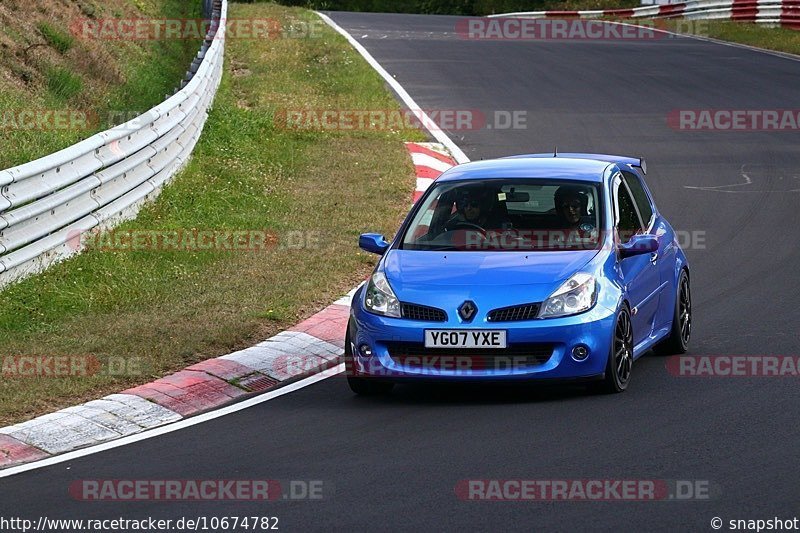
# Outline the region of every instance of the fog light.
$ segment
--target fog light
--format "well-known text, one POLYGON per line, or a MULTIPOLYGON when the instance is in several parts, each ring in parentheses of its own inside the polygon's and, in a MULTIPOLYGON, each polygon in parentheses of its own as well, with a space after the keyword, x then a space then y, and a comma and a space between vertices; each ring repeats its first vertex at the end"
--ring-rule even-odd
POLYGON ((372 351, 368 344, 361 344, 359 347, 359 352, 361 356, 367 357, 371 357, 372 355, 372 351))
POLYGON ((581 361, 585 360, 588 356, 589 352, 588 348, 584 345, 578 345, 573 348, 572 353, 572 357, 577 361, 581 361))

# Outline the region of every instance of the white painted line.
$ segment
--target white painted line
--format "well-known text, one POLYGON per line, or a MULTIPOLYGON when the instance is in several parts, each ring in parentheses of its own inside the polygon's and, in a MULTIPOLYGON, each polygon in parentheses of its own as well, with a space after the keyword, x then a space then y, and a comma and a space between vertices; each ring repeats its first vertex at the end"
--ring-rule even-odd
POLYGON ((705 37, 686 34, 675 34, 680 36, 689 37, 698 40, 744 49, 794 61, 800 61, 800 56, 786 52, 775 51, 744 44, 725 41, 709 37, 705 37))
MULTIPOLYGON (((325 22, 335 30, 346 38, 350 43, 365 59, 387 82, 411 111, 420 117, 421 122, 425 125, 435 123, 418 105, 400 83, 392 77, 362 45, 345 30, 337 24, 328 16, 320 12, 316 12, 325 22)), ((457 162, 461 164, 471 161, 458 146, 454 143, 450 137, 439 128, 427 128, 433 137, 448 148, 457 162)))
POLYGON ((603 21, 612 24, 616 24, 640 28, 646 28, 655 32, 693 39, 731 47, 744 49, 794 61, 800 61, 800 55, 770 50, 753 46, 726 41, 713 38, 689 34, 679 33, 661 29, 654 28, 650 26, 643 26, 638 24, 612 21, 603 21))
POLYGON ((344 371, 345 367, 343 362, 337 366, 281 388, 217 410, 186 419, 164 426, 102 444, 70 452, 35 462, 5 469, 0 471, 0 478, 3 478, 73 460, 169 433, 209 421, 230 414, 234 413, 265 402, 306 387, 334 376, 344 371))
POLYGON ((427 154, 416 152, 411 152, 413 164, 419 166, 425 166, 441 172, 447 171, 454 166, 427 154))
MULTIPOLYGON (((744 44, 721 40, 709 37, 674 32, 656 28, 646 25, 606 20, 608 21, 601 21, 610 24, 616 24, 649 29, 655 32, 684 37, 707 42, 744 49, 795 61, 800 61, 800 55, 766 49, 744 44)), ((516 13, 509 13, 488 15, 487 18, 517 17, 521 15, 529 14, 532 12, 520 12, 516 13)), ((635 18, 652 18, 652 15, 643 15, 635 18)), ((715 19, 687 19, 690 20, 717 20, 715 19)), ((545 11, 535 13, 541 13, 544 17, 545 11)), ((657 14, 657 5, 656 10, 654 14, 657 14)), ((718 19, 721 20, 730 20, 728 19, 718 19)), ((658 20, 664 20, 662 17, 658 20)))

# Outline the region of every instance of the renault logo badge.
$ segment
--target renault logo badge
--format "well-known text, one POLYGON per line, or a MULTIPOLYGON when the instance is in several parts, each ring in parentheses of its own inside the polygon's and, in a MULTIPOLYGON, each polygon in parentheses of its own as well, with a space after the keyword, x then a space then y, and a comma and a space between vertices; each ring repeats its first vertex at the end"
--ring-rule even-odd
POLYGON ((468 300, 461 304, 461 305, 458 309, 459 316, 465 321, 468 322, 472 320, 477 312, 477 307, 473 302, 468 300))

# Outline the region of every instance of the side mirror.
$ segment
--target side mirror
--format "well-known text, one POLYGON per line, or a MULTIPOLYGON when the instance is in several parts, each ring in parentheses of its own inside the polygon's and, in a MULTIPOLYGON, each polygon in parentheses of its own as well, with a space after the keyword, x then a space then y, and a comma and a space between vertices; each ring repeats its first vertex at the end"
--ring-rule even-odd
POLYGON ((634 235, 628 243, 619 245, 619 250, 621 258, 625 258, 640 255, 657 252, 659 248, 658 238, 654 235, 646 234, 644 235, 634 235))
POLYGON ((359 241, 359 246, 362 250, 380 255, 383 255, 389 247, 390 243, 386 241, 383 235, 372 233, 361 234, 359 241))

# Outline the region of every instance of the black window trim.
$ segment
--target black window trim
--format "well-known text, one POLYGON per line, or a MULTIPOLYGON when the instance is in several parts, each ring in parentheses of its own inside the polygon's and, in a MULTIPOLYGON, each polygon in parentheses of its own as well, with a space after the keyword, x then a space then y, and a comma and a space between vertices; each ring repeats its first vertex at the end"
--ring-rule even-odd
POLYGON ((626 180, 628 179, 626 174, 631 174, 634 178, 638 180, 647 199, 648 205, 650 206, 651 214, 650 218, 648 221, 647 225, 643 225, 645 233, 649 233, 652 229, 655 222, 656 213, 654 204, 641 178, 632 172, 622 170, 621 173, 623 179, 622 180, 630 194, 640 218, 642 220, 641 212, 635 197, 629 187, 626 180))
POLYGON ((623 186, 631 199, 633 204, 634 208, 641 229, 644 233, 650 229, 644 227, 639 209, 634 197, 625 181, 621 172, 617 172, 612 180, 612 190, 611 192, 613 201, 611 206, 614 210, 614 222, 613 226, 616 230, 618 227, 620 210, 619 212, 618 200, 619 188, 623 186))

